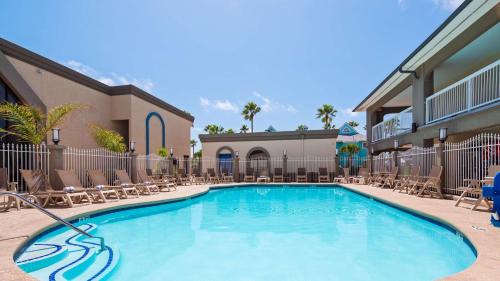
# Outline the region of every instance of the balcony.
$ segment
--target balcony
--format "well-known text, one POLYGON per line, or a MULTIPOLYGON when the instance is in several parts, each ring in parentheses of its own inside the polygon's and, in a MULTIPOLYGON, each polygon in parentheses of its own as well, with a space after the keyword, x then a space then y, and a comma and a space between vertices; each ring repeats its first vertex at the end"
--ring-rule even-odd
POLYGON ((412 111, 412 107, 411 107, 401 112, 396 114, 389 119, 383 121, 379 123, 372 127, 372 142, 378 141, 402 134, 411 130, 413 119, 412 111))
POLYGON ((461 80, 426 98, 426 123, 432 123, 447 118, 464 113, 483 106, 496 102, 500 100, 500 60, 497 61, 485 67, 461 80))

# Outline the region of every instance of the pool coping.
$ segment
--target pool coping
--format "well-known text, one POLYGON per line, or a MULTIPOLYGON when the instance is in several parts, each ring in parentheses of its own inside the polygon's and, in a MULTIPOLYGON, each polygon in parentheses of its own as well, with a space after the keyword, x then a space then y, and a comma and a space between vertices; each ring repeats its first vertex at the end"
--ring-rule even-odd
MULTIPOLYGON (((408 206, 383 195, 387 193, 397 194, 389 191, 362 185, 326 183, 268 183, 263 185, 273 185, 302 186, 306 185, 325 186, 339 185, 348 190, 373 199, 382 203, 441 224, 459 232, 470 244, 476 252, 476 260, 471 266, 462 271, 450 276, 443 278, 443 280, 495 280, 495 276, 500 276, 500 255, 488 254, 500 250, 500 242, 494 245, 493 249, 486 249, 483 239, 478 239, 470 229, 464 229, 462 225, 417 206, 408 206)), ((262 185, 255 183, 231 183, 233 184, 188 186, 183 188, 185 192, 171 197, 176 192, 164 193, 170 196, 155 195, 152 197, 146 196, 136 199, 144 199, 140 200, 129 199, 105 204, 96 204, 70 209, 51 209, 61 214, 65 219, 72 221, 84 218, 122 210, 147 206, 170 203, 202 196, 212 190, 236 187, 262 185), (70 214, 65 214, 64 210, 71 210, 70 214)), ((36 280, 16 266, 13 258, 17 253, 37 237, 48 231, 58 227, 58 223, 49 220, 45 219, 42 227, 27 228, 22 235, 8 239, 0 239, 0 249, 6 254, 0 255, 0 261, 2 280, 36 280), (6 241, 9 241, 5 252, 2 248, 6 241)), ((26 213, 29 209, 24 210, 7 212, 15 214, 26 213)), ((16 215, 20 221, 29 216, 16 215)), ((417 198, 399 193, 400 197, 417 198)), ((497 231, 494 235, 500 235, 500 230, 493 229, 497 231)), ((0 232, 4 225, 0 223, 0 232)), ((1 220, 4 213, 0 213, 1 220)), ((463 210, 461 207, 454 210, 463 210)), ((432 201, 434 199, 422 199, 432 201)), ((471 212, 472 215, 478 212, 471 212)), ((482 217, 486 218, 486 214, 482 217)))

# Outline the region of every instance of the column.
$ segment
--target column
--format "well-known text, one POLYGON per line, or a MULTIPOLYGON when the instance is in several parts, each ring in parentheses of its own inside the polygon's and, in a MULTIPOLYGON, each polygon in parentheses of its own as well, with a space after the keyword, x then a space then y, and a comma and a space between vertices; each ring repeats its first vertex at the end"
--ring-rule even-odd
POLYGON ((130 166, 131 179, 133 183, 137 183, 137 154, 134 152, 132 152, 128 155, 130 155, 130 161, 131 168, 130 166))
POLYGON ((233 159, 233 178, 235 182, 239 182, 240 178, 239 163, 239 157, 237 156, 236 155, 233 159))
MULTIPOLYGON (((284 178, 288 178, 287 165, 287 159, 288 159, 286 155, 284 155, 282 159, 283 159, 282 169, 283 175, 284 178)), ((285 179, 284 180, 285 182, 285 179)))
POLYGON ((50 152, 49 157, 49 182, 52 187, 61 188, 64 186, 57 176, 55 170, 63 170, 64 168, 64 157, 63 153, 66 148, 66 146, 58 145, 48 145, 48 148, 50 152))
POLYGON ((440 186, 442 189, 446 186, 444 186, 445 182, 445 174, 446 172, 444 168, 445 166, 444 143, 440 143, 435 145, 436 152, 435 157, 435 165, 443 167, 443 170, 441 175, 440 186))

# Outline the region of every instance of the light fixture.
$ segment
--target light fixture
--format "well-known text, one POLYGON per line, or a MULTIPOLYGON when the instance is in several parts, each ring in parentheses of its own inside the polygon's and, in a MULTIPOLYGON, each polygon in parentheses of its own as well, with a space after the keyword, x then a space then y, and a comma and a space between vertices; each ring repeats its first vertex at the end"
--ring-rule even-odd
POLYGON ((52 131, 52 140, 55 145, 59 145, 58 144, 60 141, 60 128, 53 128, 52 131))
POLYGON ((173 157, 174 153, 173 147, 170 147, 170 152, 169 150, 170 154, 170 157, 173 157))
POLYGON ((394 148, 396 151, 399 147, 399 141, 400 140, 396 139, 395 138, 394 142, 393 146, 394 144, 394 148))
POLYGON ((371 145, 370 150, 371 154, 374 154, 374 147, 372 146, 371 145))
POLYGON ((130 141, 129 144, 129 149, 131 153, 134 153, 136 148, 135 147, 136 142, 134 141, 130 141))
POLYGON ((283 151, 283 157, 287 157, 287 151, 285 148, 283 151))
POLYGON ((439 141, 442 143, 444 143, 446 140, 448 136, 447 135, 447 128, 443 127, 441 128, 439 128, 439 141))
POLYGON ((236 158, 240 157, 239 156, 239 151, 236 151, 235 154, 236 158))

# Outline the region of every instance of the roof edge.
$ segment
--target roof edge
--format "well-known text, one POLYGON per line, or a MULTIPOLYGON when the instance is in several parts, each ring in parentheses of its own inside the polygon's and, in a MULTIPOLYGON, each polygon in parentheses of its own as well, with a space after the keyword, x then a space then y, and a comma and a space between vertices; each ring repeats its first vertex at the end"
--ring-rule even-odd
POLYGON ((382 82, 377 85, 375 89, 371 91, 369 95, 364 98, 353 110, 353 112, 358 111, 361 106, 393 76, 393 75, 397 73, 399 69, 403 67, 409 61, 421 50, 433 39, 459 14, 474 0, 465 0, 449 17, 420 44, 418 46, 415 50, 411 52, 409 56, 404 59, 382 82))
POLYGON ((133 85, 128 85, 110 86, 54 61, 31 51, 25 48, 3 38, 0 38, 0 50, 6 55, 20 60, 24 62, 38 67, 98 91, 109 96, 131 94, 162 108, 194 123, 194 116, 168 103, 133 85))
POLYGON ((285 140, 308 139, 320 139, 337 138, 339 133, 338 129, 332 129, 330 130, 318 130, 296 131, 263 132, 250 133, 218 134, 200 134, 199 138, 201 142, 220 142, 243 141, 251 141, 274 140, 285 140))

